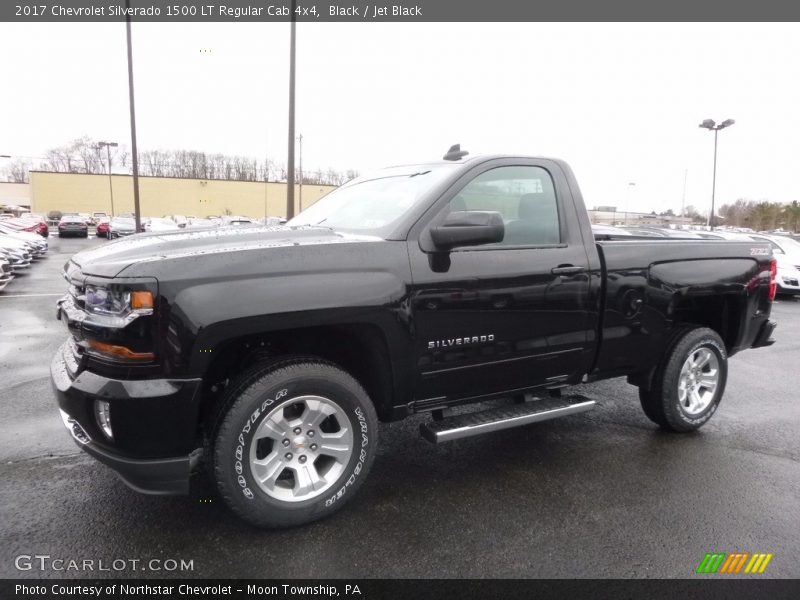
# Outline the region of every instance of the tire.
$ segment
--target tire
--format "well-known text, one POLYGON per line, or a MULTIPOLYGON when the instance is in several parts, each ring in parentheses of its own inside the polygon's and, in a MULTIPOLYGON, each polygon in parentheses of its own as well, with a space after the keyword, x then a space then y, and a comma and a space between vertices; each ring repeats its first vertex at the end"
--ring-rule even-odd
POLYGON ((724 343, 715 331, 702 327, 680 329, 672 339, 662 360, 657 367, 649 390, 640 388, 639 394, 642 407, 647 417, 666 430, 677 432, 689 432, 701 428, 715 413, 723 396, 727 378, 727 354, 724 343))
POLYGON ((210 433, 211 473, 221 497, 234 513, 244 520, 259 527, 287 527, 308 523, 334 513, 353 497, 367 475, 375 456, 377 443, 377 416, 371 401, 362 387, 352 376, 333 364, 316 358, 300 357, 259 365, 247 371, 230 386, 222 401, 218 424, 210 433))

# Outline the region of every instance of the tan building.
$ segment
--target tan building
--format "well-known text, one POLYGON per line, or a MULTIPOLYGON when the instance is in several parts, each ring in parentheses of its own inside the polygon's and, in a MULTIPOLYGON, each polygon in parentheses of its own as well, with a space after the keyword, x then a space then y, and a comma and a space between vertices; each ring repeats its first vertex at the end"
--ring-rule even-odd
POLYGON ((31 186, 27 183, 22 183, 0 182, 0 211, 7 207, 17 207, 26 208, 30 206, 31 200, 31 186))
MULTIPOLYGON (((266 216, 285 216, 287 184, 283 183, 246 182, 234 181, 190 179, 140 176, 139 181, 141 213, 143 217, 160 217, 166 215, 180 215, 200 217, 229 214, 260 218, 266 216)), ((92 213, 97 212, 112 213, 111 198, 113 189, 113 214, 133 213, 133 178, 129 175, 111 175, 111 186, 108 175, 95 175, 30 171, 31 212, 45 214, 51 211, 92 213)), ((302 188, 302 206, 299 185, 295 187, 295 213, 307 207, 335 188, 331 186, 304 184, 302 188)))

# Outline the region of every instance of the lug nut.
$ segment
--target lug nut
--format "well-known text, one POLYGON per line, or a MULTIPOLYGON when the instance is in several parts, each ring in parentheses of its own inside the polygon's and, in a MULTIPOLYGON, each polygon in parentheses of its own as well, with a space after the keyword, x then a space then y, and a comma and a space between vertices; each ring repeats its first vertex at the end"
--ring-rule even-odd
POLYGON ((293 431, 296 435, 299 435, 301 432, 302 431, 300 427, 295 427, 293 431))
POLYGON ((312 451, 316 451, 317 449, 317 445, 315 444, 311 444, 310 448, 312 451))
POLYGON ((290 453, 286 453, 285 456, 286 460, 291 460, 293 457, 294 456, 290 453))
POLYGON ((313 430, 309 430, 307 433, 307 436, 310 437, 314 437, 314 432, 313 430))
POLYGON ((290 445, 290 441, 287 439, 283 439, 282 444, 283 442, 283 445, 288 447, 290 445))
POLYGON ((305 463, 307 459, 307 457, 303 455, 299 457, 299 462, 301 463, 305 463))

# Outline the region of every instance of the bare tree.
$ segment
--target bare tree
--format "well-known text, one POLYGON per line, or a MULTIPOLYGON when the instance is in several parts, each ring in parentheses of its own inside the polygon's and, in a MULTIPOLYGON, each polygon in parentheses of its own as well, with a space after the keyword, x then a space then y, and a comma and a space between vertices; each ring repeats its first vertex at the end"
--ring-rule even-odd
POLYGON ((25 160, 19 159, 14 161, 4 169, 4 178, 13 183, 29 183, 29 171, 31 167, 31 163, 25 160))
MULTIPOLYGON (((194 150, 145 150, 139 153, 139 167, 141 175, 147 176, 238 181, 287 181, 286 166, 268 158, 260 160, 238 155, 233 156, 194 150)), ((109 167, 106 152, 91 138, 84 136, 65 145, 48 150, 41 168, 50 171, 68 173, 108 173, 109 167)), ((328 167, 326 172, 319 168, 306 170, 303 174, 302 184, 339 185, 357 176, 359 172, 352 170, 340 172, 328 167)), ((128 149, 120 145, 111 152, 111 163, 129 170, 130 164, 128 149)), ((301 181, 299 170, 296 179, 301 181)))

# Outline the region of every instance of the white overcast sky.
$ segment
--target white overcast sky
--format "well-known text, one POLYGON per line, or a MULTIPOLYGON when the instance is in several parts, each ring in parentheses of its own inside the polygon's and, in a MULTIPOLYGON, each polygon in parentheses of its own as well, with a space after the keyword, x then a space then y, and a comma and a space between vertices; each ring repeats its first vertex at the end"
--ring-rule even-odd
MULTIPOLYGON (((735 118, 736 124, 720 133, 716 205, 741 197, 785 202, 800 198, 800 68, 800 27, 796 24, 606 24, 327 23, 298 24, 297 132, 304 135, 304 166, 365 171, 390 164, 440 158, 450 144, 459 142, 474 154, 515 153, 561 157, 576 171, 588 206, 630 204, 630 210, 680 210, 687 169, 686 203, 706 212, 710 204, 713 134, 697 127, 701 120, 735 118)), ((140 149, 192 149, 286 160, 289 25, 283 24, 133 24, 138 142, 140 149)), ((2 90, 0 94, 0 154, 35 156, 80 136, 130 143, 124 24, 1 24, 2 90)))

